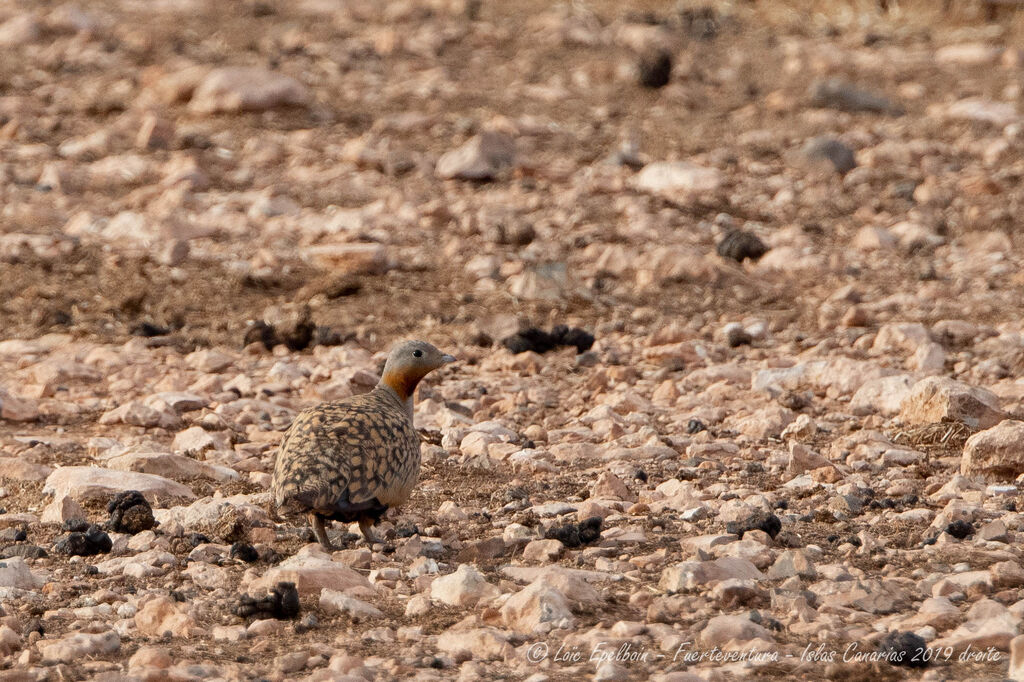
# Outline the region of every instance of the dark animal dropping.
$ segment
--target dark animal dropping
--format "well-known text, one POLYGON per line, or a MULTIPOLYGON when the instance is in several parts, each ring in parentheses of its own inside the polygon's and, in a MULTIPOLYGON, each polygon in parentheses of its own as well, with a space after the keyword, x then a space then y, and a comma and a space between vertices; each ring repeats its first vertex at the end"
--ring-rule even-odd
POLYGON ((662 88, 669 83, 672 69, 672 56, 667 50, 650 50, 640 56, 638 64, 638 75, 639 83, 644 87, 654 89, 662 88))
POLYGON ((757 511, 741 521, 737 521, 729 522, 726 527, 726 532, 738 535, 742 539, 745 532, 752 530, 761 530, 774 539, 781 529, 781 520, 774 514, 763 511, 757 511))
POLYGON ((107 510, 110 515, 108 526, 112 531, 130 534, 135 534, 153 528, 156 524, 150 504, 139 491, 124 491, 116 495, 107 505, 107 510))
POLYGON ((885 661, 895 666, 918 668, 927 667, 928 661, 922 655, 927 649, 928 645, 923 638, 914 633, 905 631, 895 631, 889 633, 880 640, 877 651, 885 656, 885 661))
POLYGON ((757 262, 769 249, 756 235, 740 230, 732 230, 724 236, 717 246, 717 253, 724 258, 728 258, 740 262, 749 259, 757 262))
POLYGON ((72 556, 89 556, 109 552, 112 547, 112 542, 108 534, 102 531, 98 525, 92 524, 86 532, 72 532, 57 541, 54 547, 55 552, 72 556))
POLYGON ((946 531, 948 534, 957 539, 962 539, 966 538, 974 533, 973 525, 969 522, 960 520, 948 524, 946 531))
POLYGON ((563 325, 557 325, 549 332, 536 328, 527 328, 502 340, 502 344, 513 353, 520 353, 530 351, 542 354, 560 347, 571 346, 576 348, 577 353, 584 353, 592 347, 595 340, 594 336, 582 329, 563 325))
POLYGON ((236 542, 231 546, 230 555, 231 557, 247 563, 253 563, 259 559, 259 555, 257 551, 251 544, 243 542, 236 542))
POLYGON ((594 516, 577 523, 571 523, 549 529, 545 535, 545 539, 555 539, 560 541, 567 547, 577 547, 591 543, 599 539, 603 522, 602 518, 594 516))
POLYGON ((291 582, 278 582, 267 596, 256 598, 246 595, 240 597, 239 604, 235 609, 235 614, 243 618, 256 617, 282 619, 292 619, 298 616, 300 611, 299 596, 295 584, 291 582))

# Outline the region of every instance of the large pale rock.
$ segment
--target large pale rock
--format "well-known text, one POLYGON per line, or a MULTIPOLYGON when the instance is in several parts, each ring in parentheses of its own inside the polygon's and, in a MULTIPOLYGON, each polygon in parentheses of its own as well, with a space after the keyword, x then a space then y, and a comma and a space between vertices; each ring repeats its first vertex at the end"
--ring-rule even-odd
POLYGON ((47 479, 43 490, 44 494, 52 494, 58 499, 64 496, 69 496, 80 502, 88 500, 106 500, 120 492, 128 490, 135 490, 141 492, 153 506, 163 506, 170 501, 184 499, 192 500, 196 497, 188 487, 174 481, 156 475, 94 467, 78 466, 57 468, 47 479))
POLYGON ((718 170, 683 161, 659 162, 649 164, 634 178, 634 187, 638 190, 660 195, 670 199, 685 198, 691 194, 713 192, 720 188, 723 182, 722 175, 718 170))
POLYGON ((165 391, 148 396, 144 402, 150 405, 170 408, 177 414, 200 409, 208 405, 209 401, 201 396, 187 392, 165 391))
POLYGON ((321 591, 319 602, 320 609, 330 615, 346 615, 355 620, 362 620, 383 617, 383 613, 373 605, 345 594, 339 591, 326 588, 321 591))
POLYGON ((0 419, 23 422, 32 421, 38 418, 39 414, 37 408, 33 402, 27 399, 16 397, 8 391, 0 388, 0 419))
POLYGON ((852 581, 837 581, 827 580, 814 583, 808 589, 817 595, 819 602, 831 608, 838 607, 849 608, 875 614, 888 614, 896 612, 907 607, 911 600, 910 594, 900 585, 892 581, 867 579, 852 581))
POLYGON ((195 88, 189 106, 192 111, 203 113, 230 113, 265 110, 283 106, 303 106, 308 104, 311 98, 309 90, 297 80, 289 76, 257 67, 225 67, 214 69, 205 75, 195 88))
POLYGON ((515 161, 515 140, 509 135, 503 132, 491 130, 485 130, 461 146, 442 155, 436 165, 436 172, 439 177, 447 179, 484 180, 492 179, 503 170, 513 165, 515 161))
POLYGON ((435 579, 430 585, 430 598, 450 605, 466 607, 475 605, 480 602, 487 602, 492 600, 500 594, 499 588, 487 582, 483 575, 479 573, 476 568, 469 564, 461 564, 455 572, 435 579))
POLYGON ((883 325, 876 335, 872 350, 880 353, 896 351, 911 353, 921 346, 931 342, 931 336, 927 328, 919 323, 892 323, 883 325))
POLYGON ((68 495, 57 497, 45 508, 40 516, 40 522, 47 523, 62 524, 67 521, 74 519, 87 520, 87 516, 85 512, 76 500, 68 495))
POLYGON ((809 389, 825 392, 829 397, 833 397, 852 394, 868 381, 893 374, 892 370, 878 366, 871 362, 860 361, 841 356, 823 360, 809 361, 785 368, 775 368, 760 370, 752 375, 751 386, 756 391, 765 391, 772 395, 777 395, 788 390, 796 391, 809 389))
POLYGON ((524 561, 538 563, 547 563, 558 560, 565 548, 562 542, 552 539, 543 539, 541 540, 534 540, 528 543, 523 550, 523 557, 524 561))
POLYGON ((758 581, 765 579, 765 575, 748 559, 737 557, 722 557, 711 561, 687 561, 667 567, 663 570, 659 583, 659 588, 667 592, 679 592, 729 579, 744 579, 758 581))
POLYGON ((747 642, 754 639, 760 639, 769 642, 775 641, 773 637, 767 629, 744 616, 719 615, 711 619, 706 627, 701 631, 700 642, 703 647, 721 647, 733 640, 738 643, 747 642))
POLYGON ((195 456, 208 450, 223 449, 226 445, 223 437, 208 431, 199 426, 192 426, 176 434, 171 446, 174 451, 181 452, 187 455, 195 456))
MULTIPOLYGON (((941 647, 952 646, 957 653, 964 650, 969 646, 976 650, 983 650, 990 646, 1002 651, 1008 651, 1011 642, 1019 633, 1019 618, 1013 615, 1003 606, 992 601, 984 611, 961 625, 946 636, 934 642, 933 645, 941 647)), ((977 605, 970 612, 975 612, 977 605)))
POLYGON ((25 13, 16 15, 0 24, 0 47, 9 48, 33 43, 41 38, 43 33, 43 28, 38 19, 31 13, 25 13))
POLYGON ((957 101, 949 105, 946 111, 947 118, 987 123, 997 126, 1003 127, 1020 119, 1015 104, 1008 102, 1002 102, 979 97, 969 97, 957 101))
POLYGON ((910 425, 923 425, 948 421, 961 422, 973 428, 987 429, 999 423, 1006 416, 1000 408, 997 396, 987 390, 971 386, 947 377, 928 377, 916 383, 901 404, 900 417, 903 422, 910 425))
POLYGON ((792 441, 789 444, 789 458, 787 466, 787 473, 793 476, 797 476, 806 472, 824 467, 834 467, 833 463, 822 455, 802 444, 792 441))
POLYGON ((982 475, 990 479, 1013 480, 1018 475, 1024 472, 1024 421, 1005 420, 992 427, 974 434, 966 441, 961 462, 961 471, 965 476, 982 475))
POLYGON ((149 601, 136 613, 134 618, 136 626, 142 634, 159 637, 168 632, 172 635, 186 637, 190 635, 195 625, 195 621, 184 605, 174 601, 170 598, 161 596, 149 601))
POLYGON ((48 466, 29 461, 23 458, 17 457, 0 457, 0 478, 25 481, 40 481, 44 480, 52 473, 53 469, 48 466))
POLYGON ((632 491, 624 481, 611 472, 607 471, 601 473, 594 485, 592 490, 591 497, 595 499, 608 500, 620 500, 628 502, 634 502, 638 499, 636 493, 632 491))
POLYGON ((35 590, 42 587, 46 583, 45 579, 32 573, 25 561, 19 556, 0 560, 0 588, 13 588, 27 590, 35 590))
POLYGON ((157 475, 171 479, 186 480, 194 478, 204 478, 222 481, 236 480, 239 476, 237 472, 227 467, 212 465, 183 456, 164 452, 132 452, 113 457, 104 461, 109 468, 124 471, 131 471, 157 475))
POLYGON ((117 632, 110 630, 103 633, 93 634, 78 632, 52 642, 39 642, 39 650, 44 663, 78 663, 85 657, 113 653, 120 649, 121 642, 117 632))
POLYGON ((959 43, 936 49, 935 56, 936 63, 963 66, 982 66, 995 64, 1002 52, 1002 48, 984 43, 959 43))
POLYGON ((320 595, 324 588, 341 592, 356 589, 372 593, 373 588, 365 576, 342 563, 333 561, 327 557, 300 553, 293 556, 269 570, 261 577, 249 584, 248 589, 251 594, 262 594, 281 581, 294 582, 301 597, 316 595, 320 595))
POLYGON ((383 245, 376 243, 334 243, 307 247, 302 252, 303 257, 318 267, 338 275, 346 274, 353 275, 382 274, 388 270, 388 263, 387 252, 383 245))
POLYGON ((501 616, 505 625, 518 633, 529 634, 549 631, 554 628, 570 628, 574 621, 567 598, 558 590, 546 584, 543 578, 532 583, 509 598, 501 608, 501 616))
POLYGON ((21 635, 16 631, 6 625, 0 625, 0 657, 8 656, 20 650, 23 645, 23 640, 21 635))
POLYGON ((475 659, 480 660, 504 660, 506 652, 511 651, 511 646, 508 642, 508 635, 501 630, 491 627, 466 630, 450 629, 441 634, 437 639, 436 646, 439 652, 448 654, 457 660, 475 659))
POLYGON ((850 402, 850 408, 853 413, 860 416, 878 414, 884 417, 890 417, 899 413, 902 402, 910 393, 914 384, 913 376, 907 374, 900 374, 872 379, 862 384, 852 396, 850 402))
POLYGON ((109 425, 121 423, 129 425, 140 426, 148 428, 157 427, 172 429, 180 426, 180 419, 174 412, 168 409, 160 409, 147 405, 140 401, 129 401, 103 414, 98 420, 101 425, 109 425))
POLYGON ((1010 657, 1008 673, 1009 679, 1018 682, 1024 681, 1024 635, 1018 635, 1013 638, 1010 643, 1010 657))
POLYGON ((188 528, 193 528, 214 525, 227 514, 238 514, 249 522, 264 521, 268 518, 265 506, 270 498, 268 492, 251 495, 236 495, 219 498, 204 498, 186 506, 177 506, 166 509, 154 509, 154 515, 159 523, 177 522, 188 528))
POLYGON ((227 354, 215 349, 202 349, 188 354, 185 358, 186 363, 193 368, 200 371, 210 373, 218 373, 232 366, 234 362, 234 358, 227 354))

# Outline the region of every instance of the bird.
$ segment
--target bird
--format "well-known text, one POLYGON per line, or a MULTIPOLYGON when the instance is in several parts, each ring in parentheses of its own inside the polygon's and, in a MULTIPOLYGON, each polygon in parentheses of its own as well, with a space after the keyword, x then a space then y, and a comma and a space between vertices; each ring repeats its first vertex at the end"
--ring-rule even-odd
POLYGON ((413 394, 419 382, 429 373, 456 360, 425 341, 411 340, 396 345, 389 353, 379 383, 368 393, 320 404, 300 411, 284 435, 276 458, 272 487, 275 509, 284 518, 306 515, 317 541, 328 551, 334 550, 326 531, 325 521, 358 522, 362 535, 371 546, 377 541, 371 529, 389 508, 399 506, 408 500, 418 479, 421 461, 419 436, 413 425, 413 394))

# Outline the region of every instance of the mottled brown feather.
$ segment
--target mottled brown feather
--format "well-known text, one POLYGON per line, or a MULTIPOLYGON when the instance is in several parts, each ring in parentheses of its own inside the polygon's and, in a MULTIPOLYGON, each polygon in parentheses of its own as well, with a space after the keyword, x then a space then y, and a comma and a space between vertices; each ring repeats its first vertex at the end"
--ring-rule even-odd
POLYGON ((399 506, 407 500, 419 475, 420 461, 419 439, 405 406, 388 387, 379 386, 369 393, 339 401, 322 404, 302 411, 285 434, 276 461, 273 485, 274 499, 280 513, 287 516, 313 512, 329 518, 375 501, 384 506, 399 506))

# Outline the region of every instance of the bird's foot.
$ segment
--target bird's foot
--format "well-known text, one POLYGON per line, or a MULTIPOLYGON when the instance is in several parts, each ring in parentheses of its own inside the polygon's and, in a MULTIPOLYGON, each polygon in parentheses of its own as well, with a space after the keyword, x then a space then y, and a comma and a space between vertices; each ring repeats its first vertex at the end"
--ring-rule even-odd
POLYGON ((359 527, 364 539, 370 548, 372 549, 375 544, 382 544, 382 542, 371 529, 374 524, 374 519, 364 518, 359 521, 359 527))
POLYGON ((310 519, 314 535, 319 543, 329 552, 338 550, 330 541, 323 518, 315 514, 311 514, 310 519))

